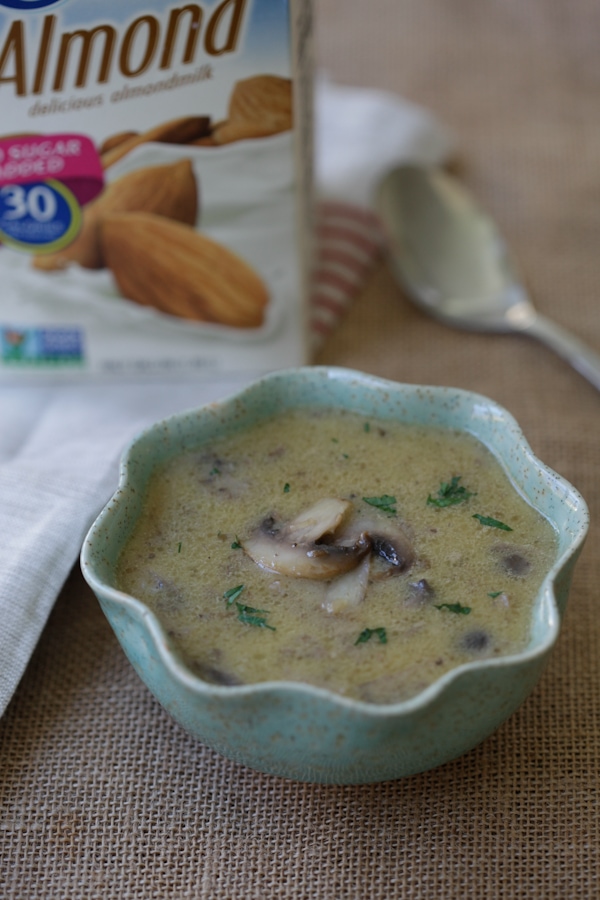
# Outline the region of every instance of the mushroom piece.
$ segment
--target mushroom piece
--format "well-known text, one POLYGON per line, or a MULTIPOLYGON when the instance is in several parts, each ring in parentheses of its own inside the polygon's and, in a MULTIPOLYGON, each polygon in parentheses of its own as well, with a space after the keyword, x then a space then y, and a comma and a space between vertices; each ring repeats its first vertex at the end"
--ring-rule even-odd
POLYGON ((333 579, 355 568, 368 553, 372 555, 372 563, 367 572, 376 580, 406 571, 414 562, 414 552, 408 537, 398 525, 361 519, 347 523, 352 506, 349 501, 332 498, 324 498, 302 512, 279 529, 273 516, 267 517, 262 524, 242 545, 247 555, 263 568, 283 575, 318 580, 333 579))
POLYGON ((518 547, 506 543, 495 545, 494 550, 499 558, 499 563, 502 569, 510 575, 520 578, 526 577, 529 573, 532 567, 532 563, 526 556, 524 551, 518 547))
POLYGON ((371 542, 371 547, 373 558, 370 575, 373 580, 378 581, 391 576, 400 574, 410 569, 415 560, 415 554, 410 539, 400 526, 393 522, 384 522, 362 518, 356 522, 352 524, 352 529, 345 537, 357 532, 367 535, 371 542))
POLYGON ((375 534, 371 536, 373 547, 373 553, 386 564, 376 576, 377 580, 404 572, 411 566, 414 560, 414 552, 404 532, 398 528, 393 536, 375 534))
POLYGON ((300 543, 289 543, 284 530, 274 533, 261 528, 251 537, 242 543, 243 549, 252 560, 264 569, 288 576, 318 580, 329 580, 353 569, 370 549, 371 545, 367 535, 361 534, 351 543, 336 544, 300 543))
POLYGON ((283 537, 291 543, 313 543, 328 535, 334 534, 348 515, 352 505, 349 501, 332 498, 325 498, 301 513, 288 523, 282 530, 283 537))
POLYGON ((490 650, 492 641, 490 635, 486 632, 480 629, 476 629, 465 633, 462 637, 460 644, 464 650, 474 654, 483 653, 490 650))
POLYGON ((357 606, 364 600, 368 585, 371 559, 368 553, 354 569, 334 579, 328 587, 322 606, 327 612, 336 614, 357 606))
POLYGON ((408 606, 419 607, 423 606, 430 602, 435 595, 435 590, 424 577, 418 581, 409 583, 409 591, 406 602, 408 606))

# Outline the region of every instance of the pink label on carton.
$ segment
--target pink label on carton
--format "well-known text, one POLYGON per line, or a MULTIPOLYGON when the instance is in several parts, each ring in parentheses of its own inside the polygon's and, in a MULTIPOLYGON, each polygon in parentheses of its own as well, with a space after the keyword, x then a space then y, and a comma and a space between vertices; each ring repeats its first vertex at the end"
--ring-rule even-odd
POLYGON ((54 252, 70 244, 76 237, 81 227, 82 218, 81 207, 88 203, 103 190, 104 174, 100 159, 93 142, 82 134, 60 134, 24 135, 0 140, 0 242, 15 249, 37 254, 54 252))
POLYGON ((104 174, 101 162, 95 146, 91 139, 84 135, 68 133, 66 134, 28 135, 0 140, 0 187, 11 185, 46 181, 50 179, 63 183, 71 192, 80 205, 84 205, 94 198, 102 190, 104 182, 104 174))

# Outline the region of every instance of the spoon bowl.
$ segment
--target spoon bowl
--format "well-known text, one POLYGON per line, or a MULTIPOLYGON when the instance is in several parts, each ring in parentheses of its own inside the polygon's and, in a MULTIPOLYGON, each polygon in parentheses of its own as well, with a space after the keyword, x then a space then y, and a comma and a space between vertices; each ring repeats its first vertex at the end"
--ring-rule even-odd
POLYGON ((393 169, 381 181, 377 196, 377 207, 386 234, 393 272, 412 300, 429 314, 449 325, 470 330, 501 333, 520 332, 538 339, 569 363, 600 390, 600 356, 568 332, 538 313, 519 277, 516 265, 493 221, 480 210, 461 184, 446 172, 436 168, 407 164, 393 169))

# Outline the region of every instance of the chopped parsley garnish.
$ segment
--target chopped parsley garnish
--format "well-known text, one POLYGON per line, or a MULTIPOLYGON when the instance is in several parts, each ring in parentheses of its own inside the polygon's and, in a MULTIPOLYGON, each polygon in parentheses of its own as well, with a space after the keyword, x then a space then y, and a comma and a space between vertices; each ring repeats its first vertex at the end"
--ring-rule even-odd
POLYGON ((242 548, 242 544, 240 543, 239 539, 236 534, 234 541, 231 544, 231 549, 235 550, 240 549, 242 548))
POLYGON ((264 615, 268 615, 269 611, 262 609, 257 609, 240 603, 236 601, 236 605, 238 612, 237 619, 244 624, 256 627, 264 628, 275 631, 274 627, 268 624, 264 615))
POLYGON ((365 433, 369 433, 371 428, 370 424, 369 422, 365 422, 363 428, 365 433))
POLYGON ((227 601, 228 605, 230 605, 237 600, 237 599, 245 589, 245 585, 241 584, 237 586, 229 589, 224 592, 223 596, 227 601))
POLYGON ((509 526, 502 522, 491 517, 485 516, 478 514, 474 514, 473 518, 477 519, 481 524, 486 526, 491 527, 497 528, 506 531, 512 531, 513 529, 509 526))
POLYGON ((337 444, 338 442, 339 444, 339 440, 337 438, 333 437, 331 440, 332 442, 337 444))
POLYGON ((493 592, 488 592, 487 596, 491 598, 491 599, 495 599, 500 596, 504 592, 500 591, 491 591, 493 592))
POLYGON ((471 612, 471 607, 463 606, 459 603, 449 604, 451 603, 443 603, 434 607, 437 609, 446 609, 453 613, 467 615, 471 612))
POLYGON ((182 546, 182 542, 179 542, 178 544, 178 548, 177 552, 180 553, 181 551, 182 546))
POLYGON ((217 475, 221 474, 221 473, 220 469, 216 466, 214 466, 211 470, 209 474, 210 476, 217 475))
POLYGON ((455 476, 448 482, 441 482, 436 496, 430 494, 427 499, 427 504, 440 508, 451 506, 467 501, 475 493, 469 491, 463 486, 459 484, 462 476, 455 476))
POLYGON ((224 592, 223 596, 230 607, 234 602, 237 610, 237 617, 240 622, 252 626, 264 628, 275 631, 276 629, 268 624, 265 617, 268 613, 268 610, 257 609, 239 602, 238 599, 245 589, 245 585, 240 584, 224 592))
POLYGON ((345 459, 349 459, 349 455, 346 453, 342 453, 343 458, 345 459))
POLYGON ((378 627, 373 629, 369 628, 365 628, 361 633, 355 642, 355 646, 369 641, 373 635, 377 636, 379 644, 387 644, 387 637, 386 628, 382 627, 378 627))
POLYGON ((290 484, 286 482, 283 487, 283 493, 289 493, 290 491, 290 484))
POLYGON ((362 497, 363 501, 385 512, 393 515, 397 515, 396 504, 397 502, 396 497, 385 494, 378 497, 362 497))

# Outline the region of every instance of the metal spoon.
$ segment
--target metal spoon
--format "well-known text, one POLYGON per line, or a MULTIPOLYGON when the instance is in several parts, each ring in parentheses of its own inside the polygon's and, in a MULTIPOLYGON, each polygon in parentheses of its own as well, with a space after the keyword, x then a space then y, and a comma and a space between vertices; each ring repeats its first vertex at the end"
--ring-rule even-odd
POLYGON ((600 355, 587 347, 574 336, 536 311, 518 275, 506 247, 493 222, 479 210, 464 188, 447 173, 435 168, 407 164, 396 168, 382 179, 377 194, 377 208, 386 233, 393 270, 411 298, 431 315, 450 325, 471 330, 498 332, 519 332, 538 339, 554 351, 600 390, 600 355))

